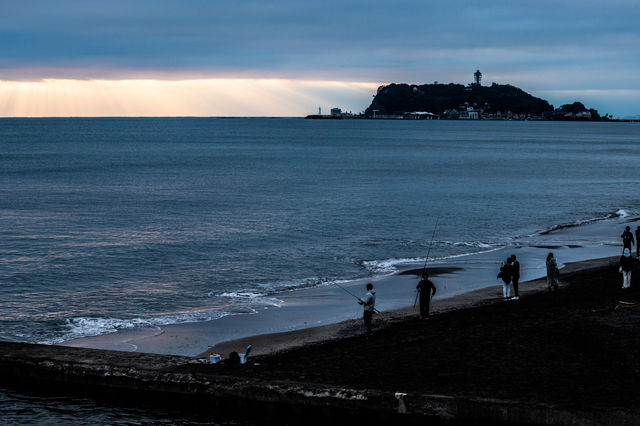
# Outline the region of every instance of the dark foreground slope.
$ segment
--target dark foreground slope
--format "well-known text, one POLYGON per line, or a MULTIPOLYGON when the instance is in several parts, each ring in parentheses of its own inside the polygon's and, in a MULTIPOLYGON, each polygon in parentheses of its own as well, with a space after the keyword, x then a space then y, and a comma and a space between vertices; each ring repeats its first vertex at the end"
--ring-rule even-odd
POLYGON ((628 290, 620 289, 621 277, 613 266, 595 272, 579 273, 564 279, 571 284, 555 292, 527 296, 518 301, 499 302, 438 315, 426 322, 413 319, 392 324, 367 336, 353 337, 293 351, 261 360, 261 368, 252 368, 241 373, 262 378, 293 377, 303 375, 305 381, 407 392, 476 396, 586 407, 638 406, 637 391, 640 385, 640 341, 637 337, 640 329, 640 283, 636 274, 633 281, 634 287, 628 290))

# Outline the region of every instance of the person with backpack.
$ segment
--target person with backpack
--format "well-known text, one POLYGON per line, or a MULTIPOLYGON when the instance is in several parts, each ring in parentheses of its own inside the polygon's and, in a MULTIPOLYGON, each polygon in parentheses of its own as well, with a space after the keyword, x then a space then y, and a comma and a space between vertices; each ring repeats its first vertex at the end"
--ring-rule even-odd
POLYGON ((554 290, 558 290, 559 271, 556 260, 553 253, 551 251, 546 258, 546 267, 547 275, 546 273, 547 281, 547 287, 548 291, 554 290))
POLYGON ((376 298, 372 283, 367 283, 366 287, 367 293, 363 299, 359 299, 358 303, 363 306, 363 321, 368 333, 371 332, 372 327, 372 317, 375 310, 375 304, 376 298))
POLYGON ((635 243, 633 235, 630 231, 630 226, 626 226, 625 230, 621 235, 621 237, 623 241, 623 251, 625 250, 624 249, 628 248, 631 253, 632 247, 635 243))
POLYGON ((512 276, 512 284, 514 292, 513 300, 519 300, 519 289, 518 287, 520 275, 520 264, 517 259, 515 254, 511 254, 512 276))
POLYGON ((428 274, 425 270, 422 274, 422 280, 417 284, 416 288, 419 294, 420 312, 420 319, 425 320, 429 319, 430 301, 432 297, 436 294, 436 288, 432 281, 428 279, 428 274))
POLYGON ((511 256, 500 266, 500 271, 497 277, 502 279, 503 283, 503 299, 510 299, 510 286, 512 277, 512 273, 511 256))
POLYGON ((630 288, 631 280, 631 274, 635 266, 635 260, 631 256, 630 250, 627 248, 625 248, 623 254, 620 259, 619 264, 619 270, 623 275, 623 289, 630 288))

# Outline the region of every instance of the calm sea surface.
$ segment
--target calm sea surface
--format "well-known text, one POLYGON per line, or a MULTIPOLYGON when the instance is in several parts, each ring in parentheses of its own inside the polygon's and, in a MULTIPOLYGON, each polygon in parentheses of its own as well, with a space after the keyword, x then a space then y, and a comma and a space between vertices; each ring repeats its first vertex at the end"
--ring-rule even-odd
POLYGON ((637 211, 640 207, 640 126, 620 123, 329 121, 293 119, 3 119, 0 126, 0 339, 50 343, 137 326, 206 320, 246 312, 273 303, 281 290, 390 272, 396 262, 423 258, 438 216, 438 238, 430 254, 442 257, 508 244, 516 236, 534 233, 560 224, 604 217, 620 210, 637 211))
POLYGON ((279 291, 392 272, 396 264, 423 261, 435 222, 439 217, 438 234, 430 255, 446 257, 512 244, 515 238, 566 224, 640 212, 640 125, 623 123, 332 121, 293 119, 0 119, 0 339, 31 342, 52 343, 133 327, 215 319, 225 315, 248 313, 276 302, 279 291))

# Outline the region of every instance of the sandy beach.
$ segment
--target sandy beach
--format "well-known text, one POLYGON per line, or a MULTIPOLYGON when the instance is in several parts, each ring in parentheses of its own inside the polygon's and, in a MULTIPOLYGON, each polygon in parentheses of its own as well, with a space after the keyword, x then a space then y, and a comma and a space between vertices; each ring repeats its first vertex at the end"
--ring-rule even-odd
MULTIPOLYGON (((199 356, 213 349, 219 352, 242 351, 250 343, 257 355, 361 332, 361 309, 352 296, 334 284, 295 290, 274 295, 281 301, 277 307, 267 307, 253 314, 229 315, 218 320, 123 330, 115 333, 63 342, 67 346, 193 356, 199 356)), ((635 218, 622 218, 578 226, 571 226, 541 235, 521 237, 515 245, 448 259, 434 260, 428 266, 438 290, 432 302, 432 310, 436 313, 501 298, 502 291, 496 276, 500 263, 511 254, 516 254, 521 264, 521 286, 524 293, 540 289, 539 282, 527 282, 545 276, 544 258, 549 251, 554 251, 562 269, 569 263, 617 255, 620 251, 619 235, 625 224, 635 222, 635 218)), ((339 285, 357 295, 363 295, 366 282, 373 281, 377 294, 377 308, 383 313, 376 316, 376 327, 418 313, 413 307, 418 279, 414 271, 423 265, 414 265, 399 267, 399 272, 366 279, 344 282, 339 285)))

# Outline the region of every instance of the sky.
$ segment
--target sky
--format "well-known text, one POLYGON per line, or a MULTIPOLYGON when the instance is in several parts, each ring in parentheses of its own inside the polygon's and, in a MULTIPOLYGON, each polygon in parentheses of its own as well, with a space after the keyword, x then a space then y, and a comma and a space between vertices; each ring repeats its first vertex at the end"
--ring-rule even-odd
POLYGON ((384 1, 204 0, 58 0, 0 0, 0 116, 301 116, 336 107, 357 113, 367 108, 379 85, 393 83, 471 83, 476 68, 483 72, 483 84, 512 84, 557 106, 575 101, 617 117, 640 115, 640 0, 473 1, 409 0, 384 1))

